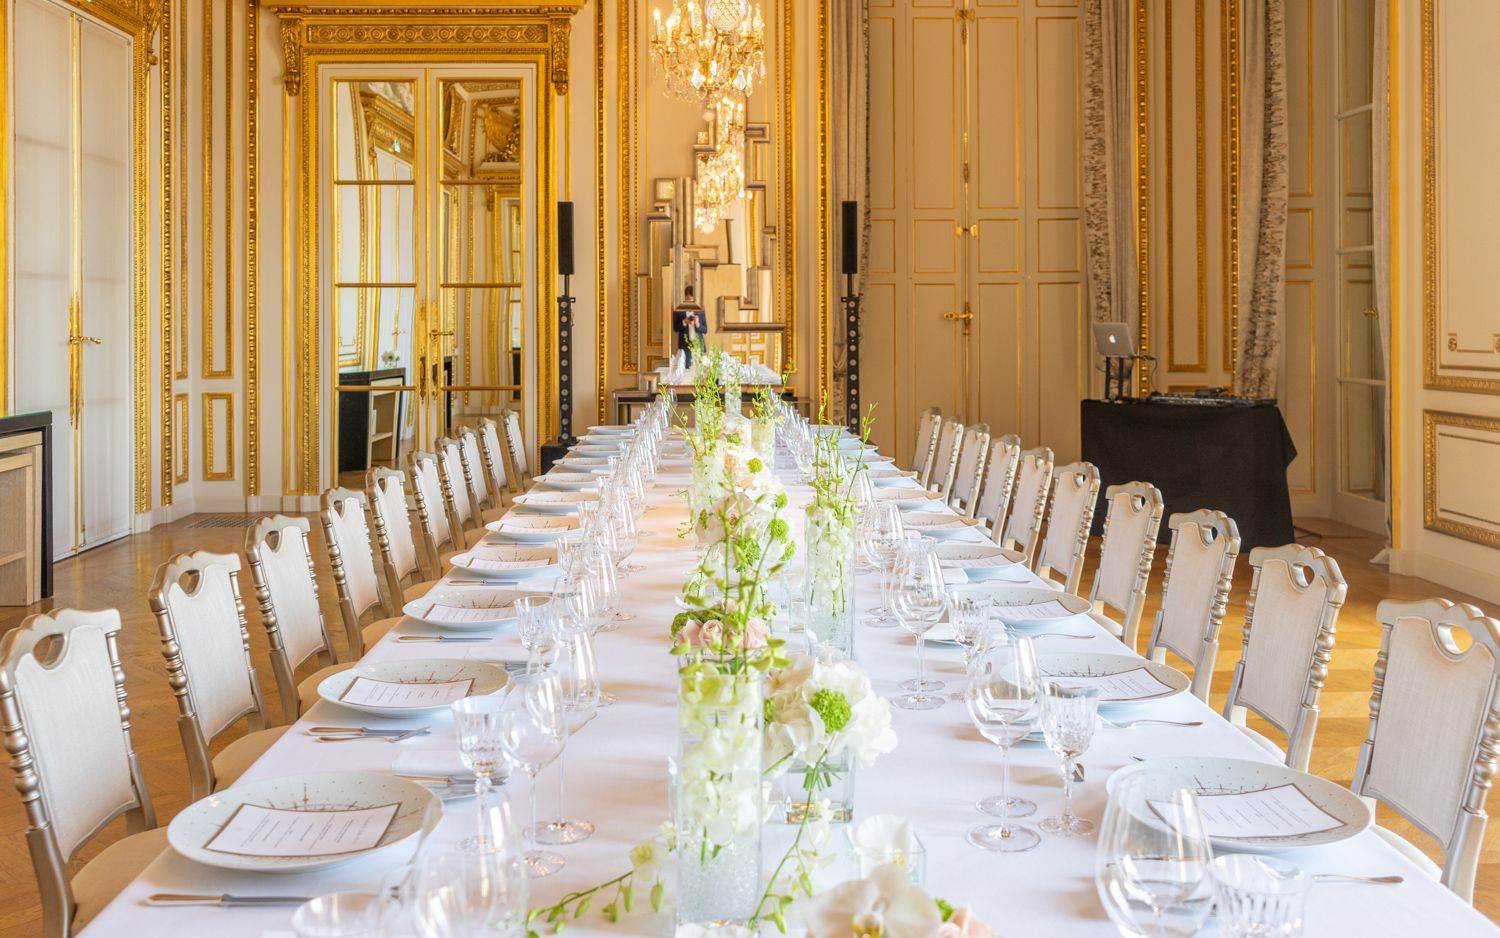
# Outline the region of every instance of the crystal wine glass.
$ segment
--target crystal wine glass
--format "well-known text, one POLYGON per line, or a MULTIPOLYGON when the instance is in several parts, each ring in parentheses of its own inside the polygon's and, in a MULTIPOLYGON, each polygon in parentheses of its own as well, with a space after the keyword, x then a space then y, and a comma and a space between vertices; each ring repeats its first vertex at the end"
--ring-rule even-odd
POLYGON ((1211 865, 1213 854, 1195 792, 1167 776, 1140 770, 1126 770, 1114 782, 1100 831, 1095 864, 1096 891, 1107 914, 1122 935, 1134 938, 1183 937, 1195 935, 1210 916, 1213 896, 1211 865))
POLYGON ((911 692, 895 699, 896 705, 905 709, 922 710, 936 709, 944 704, 944 697, 930 692, 942 689, 946 685, 941 681, 927 679, 925 675, 925 635, 936 623, 946 609, 947 596, 939 560, 931 546, 923 544, 912 551, 903 560, 895 595, 898 614, 902 625, 914 635, 917 647, 918 675, 916 679, 902 683, 902 687, 911 692))
POLYGON ((903 524, 898 507, 894 504, 878 503, 871 508, 865 535, 865 552, 880 574, 880 604, 866 615, 864 624, 876 627, 887 627, 895 625, 891 597, 892 576, 899 554, 905 543, 903 524))
MULTIPOLYGON (((563 645, 557 668, 561 689, 564 727, 570 735, 575 734, 591 721, 597 712, 600 693, 591 637, 585 632, 574 637, 563 645)), ((582 841, 594 833, 595 825, 588 820, 570 819, 566 815, 565 745, 557 757, 558 775, 558 819, 541 822, 532 834, 538 843, 564 845, 582 841)))
MULTIPOLYGON (((500 746, 507 760, 524 771, 529 778, 530 831, 534 832, 537 825, 536 787, 538 773, 559 756, 563 748, 566 732, 564 728, 558 678, 554 673, 532 675, 517 675, 514 684, 501 705, 498 720, 500 746)), ((538 850, 533 837, 524 856, 528 874, 533 878, 546 877, 566 865, 562 857, 538 850)))
POLYGON ((518 637, 528 654, 526 671, 533 672, 545 669, 550 657, 557 648, 555 621, 556 608, 544 598, 536 596, 523 596, 516 599, 518 637))
MULTIPOLYGON (((504 750, 501 740, 501 712, 506 698, 488 695, 461 698, 450 705, 453 718, 458 751, 463 764, 475 774, 475 793, 479 816, 485 817, 487 796, 492 786, 492 777, 503 765, 504 750)), ((477 837, 465 839, 464 844, 479 849, 487 849, 484 830, 481 825, 477 837)))
POLYGON ((970 829, 968 842, 982 849, 1000 852, 1019 852, 1035 848, 1041 837, 1028 827, 1011 825, 1010 818, 1033 813, 1036 809, 1034 802, 1010 797, 1009 749, 1029 732, 1037 708, 1038 672, 1033 644, 1029 637, 1002 632, 994 634, 989 648, 975 658, 966 699, 971 719, 982 735, 1000 749, 1002 757, 1002 790, 1000 796, 979 801, 980 810, 999 815, 1000 823, 983 825, 970 829))
POLYGON ((1097 723, 1099 693, 1096 687, 1071 686, 1045 681, 1040 691, 1040 721, 1047 746, 1062 759, 1062 774, 1064 789, 1064 806, 1061 815, 1043 819, 1038 826, 1044 832, 1066 837, 1090 834, 1095 828, 1093 821, 1073 815, 1072 794, 1075 762, 1090 745, 1097 723))

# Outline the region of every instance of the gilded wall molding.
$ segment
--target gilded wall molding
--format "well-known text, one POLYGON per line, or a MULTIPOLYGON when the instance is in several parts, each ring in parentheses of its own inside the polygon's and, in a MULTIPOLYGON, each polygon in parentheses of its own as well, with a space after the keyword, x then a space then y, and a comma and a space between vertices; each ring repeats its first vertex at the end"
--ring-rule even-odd
MULTIPOLYGON (((782 224, 778 232, 783 251, 781 278, 782 284, 781 312, 784 323, 783 371, 794 374, 799 366, 797 359, 796 296, 795 177, 795 85, 794 0, 784 0, 780 5, 782 20, 782 40, 779 54, 782 82, 781 108, 782 156, 778 170, 781 178, 782 224)), ((819 289, 824 290, 826 285, 819 283, 819 289)))
POLYGON ((202 418, 204 428, 201 457, 204 481, 235 481, 235 434, 234 407, 235 395, 231 392, 203 392, 202 397, 202 418), (225 461, 221 467, 215 458, 215 406, 221 403, 224 409, 225 461))
POLYGON ((605 0, 595 0, 594 45, 595 112, 594 117, 595 142, 596 280, 596 343, 597 419, 602 425, 606 420, 606 398, 608 349, 607 330, 607 257, 606 236, 607 198, 605 72, 605 0))
POLYGON ((1239 227, 1241 106, 1240 55, 1240 4, 1233 3, 1223 6, 1221 78, 1223 85, 1224 127, 1224 170, 1223 219, 1225 279, 1225 301, 1224 366, 1232 380, 1238 364, 1239 321, 1240 237, 1239 227))
POLYGON ((244 314, 246 327, 245 350, 245 492, 247 496, 258 496, 260 491, 260 453, 259 384, 260 380, 259 311, 258 307, 259 291, 259 136, 258 129, 259 107, 258 69, 260 0, 246 0, 245 150, 246 172, 245 195, 245 224, 246 250, 244 314))
POLYGON ((1424 525, 1427 529, 1490 547, 1500 548, 1500 530, 1472 522, 1490 520, 1477 518, 1467 521, 1444 516, 1439 503, 1439 466, 1437 456, 1437 440, 1440 427, 1497 434, 1497 438, 1492 445, 1500 446, 1500 418, 1423 409, 1423 453, 1424 525))
POLYGON ((280 19, 280 34, 283 56, 283 85, 285 93, 291 96, 300 96, 302 80, 302 36, 301 17, 283 14, 280 19))
MULTIPOLYGON (((820 2, 817 6, 817 111, 818 115, 817 138, 817 207, 818 241, 817 260, 818 282, 817 361, 815 371, 815 386, 820 400, 832 397, 831 379, 832 375, 829 326, 832 279, 828 274, 829 250, 829 178, 827 157, 829 110, 828 87, 828 6, 820 2)), ((788 323, 788 333, 795 325, 788 323)))
POLYGON ((632 375, 639 370, 639 326, 635 320, 634 297, 635 242, 635 220, 639 207, 635 197, 637 191, 634 167, 638 155, 635 136, 637 115, 635 69, 634 4, 628 0, 617 0, 618 22, 617 26, 618 100, 631 100, 631 107, 620 109, 617 126, 619 242, 618 253, 619 267, 618 300, 620 312, 620 371, 632 375))
MULTIPOLYGON (((153 437, 150 415, 151 376, 150 331, 151 303, 148 266, 149 220, 148 194, 150 189, 148 152, 151 54, 146 20, 140 20, 133 34, 132 133, 132 196, 134 225, 133 240, 134 333, 133 348, 134 379, 135 507, 136 514, 145 514, 152 509, 151 478, 151 448, 153 437)), ((163 359, 160 365, 165 375, 171 371, 170 359, 163 359)))
POLYGON ((162 366, 160 378, 160 403, 161 444, 159 455, 159 496, 162 506, 172 505, 175 479, 174 450, 177 445, 176 428, 173 411, 173 380, 174 306, 176 258, 175 249, 176 218, 174 110, 176 102, 173 85, 175 80, 171 0, 163 0, 159 12, 164 25, 160 42, 160 169, 161 179, 159 207, 160 217, 160 351, 162 366))
MULTIPOLYGON (((1136 173, 1136 204, 1138 288, 1138 353, 1146 356, 1150 349, 1150 287, 1149 244, 1150 221, 1149 208, 1150 185, 1149 136, 1149 38, 1150 12, 1147 0, 1135 0, 1131 28, 1134 54, 1135 114, 1134 134, 1136 173)), ((1136 368, 1137 393, 1143 396, 1150 391, 1150 368, 1136 368)), ((1172 118, 1168 110, 1167 121, 1172 118)))
POLYGON ((567 95, 569 86, 569 68, 571 24, 571 14, 554 14, 549 19, 549 35, 551 46, 550 58, 551 62, 550 76, 555 94, 562 96, 567 95))

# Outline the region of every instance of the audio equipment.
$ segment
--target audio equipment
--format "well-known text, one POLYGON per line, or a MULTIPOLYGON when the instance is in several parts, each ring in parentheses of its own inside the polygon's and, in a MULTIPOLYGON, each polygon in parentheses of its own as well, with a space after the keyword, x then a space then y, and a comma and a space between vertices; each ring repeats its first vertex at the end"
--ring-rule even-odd
POLYGON ((574 274, 574 249, 573 202, 560 200, 557 204, 557 234, 558 274, 562 276, 570 276, 574 274))
POLYGON ((841 273, 845 275, 858 275, 859 238, 858 233, 858 204, 853 201, 843 201, 841 205, 842 213, 842 238, 841 242, 842 256, 841 273))
POLYGON ((860 319, 861 296, 855 291, 859 265, 858 204, 853 201, 842 201, 841 206, 841 273, 846 277, 846 287, 842 302, 845 317, 846 410, 845 422, 852 432, 859 433, 861 416, 860 397, 860 319))

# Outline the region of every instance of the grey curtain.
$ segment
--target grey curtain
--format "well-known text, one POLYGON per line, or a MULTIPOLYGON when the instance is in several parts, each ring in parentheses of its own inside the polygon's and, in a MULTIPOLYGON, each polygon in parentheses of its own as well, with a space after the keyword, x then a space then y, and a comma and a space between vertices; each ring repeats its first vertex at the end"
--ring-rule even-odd
POLYGON ((848 371, 845 346, 847 332, 845 320, 836 299, 844 294, 845 283, 838 266, 841 233, 839 203, 846 200, 858 202, 861 225, 859 232, 859 275, 854 286, 857 292, 864 292, 868 267, 870 170, 869 161, 869 95, 868 0, 835 0, 829 4, 829 137, 830 187, 828 212, 832 284, 823 284, 835 297, 830 333, 832 366, 830 413, 837 423, 845 412, 848 371))
POLYGON ((1284 19, 1284 0, 1242 0, 1241 145, 1241 269, 1249 272, 1248 285, 1242 281, 1239 302, 1239 354, 1233 381, 1237 394, 1255 397, 1276 397, 1283 363, 1283 324, 1285 304, 1286 227, 1289 179, 1288 174, 1287 102, 1284 19))
POLYGON ((1139 290, 1134 211, 1131 0, 1086 0, 1084 22, 1084 140, 1083 169, 1087 284, 1091 320, 1133 323, 1138 306, 1139 290))

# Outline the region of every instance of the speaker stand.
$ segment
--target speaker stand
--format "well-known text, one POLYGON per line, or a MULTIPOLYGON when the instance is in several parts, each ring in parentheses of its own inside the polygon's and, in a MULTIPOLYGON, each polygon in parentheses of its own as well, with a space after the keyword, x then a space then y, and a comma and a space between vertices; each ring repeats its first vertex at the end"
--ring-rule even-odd
POLYGON ((861 415, 859 375, 860 341, 860 319, 861 297, 854 289, 854 275, 847 275, 846 294, 841 298, 846 322, 846 423, 853 433, 859 434, 861 415))
POLYGON ((562 275, 563 284, 561 294, 557 297, 558 311, 558 377, 559 399, 559 436, 557 443, 562 446, 570 446, 577 441, 573 433, 573 382, 572 359, 573 310, 575 298, 571 296, 569 275, 562 275))

